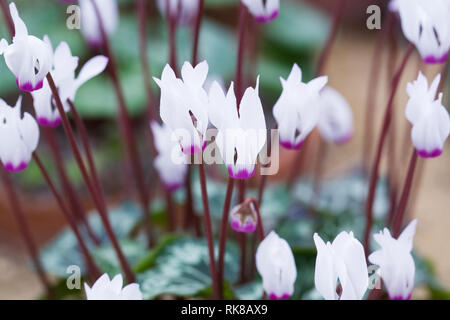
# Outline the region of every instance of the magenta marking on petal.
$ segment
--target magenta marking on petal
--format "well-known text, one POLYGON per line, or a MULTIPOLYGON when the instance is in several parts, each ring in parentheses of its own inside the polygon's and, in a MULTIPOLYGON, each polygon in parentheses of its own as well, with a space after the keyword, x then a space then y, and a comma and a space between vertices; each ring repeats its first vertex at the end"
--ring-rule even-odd
POLYGON ((429 152, 426 150, 417 150, 418 155, 423 158, 432 158, 440 156, 442 154, 442 150, 440 149, 435 149, 430 152, 429 152))
POLYGON ((19 81, 17 77, 16 79, 16 83, 19 90, 30 92, 41 89, 43 86, 43 80, 40 80, 34 87, 31 82, 26 82, 21 85, 20 86, 19 81))
POLYGON ((195 154, 200 153, 206 148, 207 143, 205 140, 204 142, 201 149, 200 148, 199 146, 195 145, 191 145, 188 149, 184 149, 182 145, 181 147, 182 151, 184 154, 191 155, 195 154))
POLYGON ((21 171, 27 168, 28 164, 29 163, 23 162, 21 162, 18 166, 14 166, 11 162, 8 162, 4 164, 4 166, 5 170, 11 172, 16 172, 21 171))
POLYGON ((247 169, 240 170, 236 173, 234 172, 232 167, 227 165, 228 173, 231 178, 245 180, 243 179, 248 179, 252 177, 253 177, 255 169, 250 174, 247 169))
POLYGON ((173 192, 177 190, 183 186, 183 184, 181 183, 175 183, 169 184, 163 183, 164 188, 169 192, 173 192))
POLYGON ((442 57, 438 58, 436 57, 431 55, 424 58, 423 61, 428 64, 439 64, 443 63, 447 60, 448 56, 448 53, 445 53, 442 57))
POLYGON ((398 296, 390 297, 390 300, 410 300, 412 295, 411 292, 406 298, 400 295, 398 296))
POLYGON ((353 137, 353 133, 351 133, 341 137, 334 142, 337 144, 344 144, 350 141, 353 137))
POLYGON ((259 23, 263 23, 264 24, 269 22, 275 19, 279 14, 279 10, 275 10, 273 13, 268 16, 255 16, 255 18, 259 23))
POLYGON ((62 119, 58 118, 54 120, 50 120, 46 118, 42 117, 40 117, 36 119, 38 123, 42 126, 49 127, 56 127, 60 125, 61 124, 61 120, 62 119))
POLYGON ((244 225, 242 225, 239 221, 235 220, 232 220, 230 224, 231 224, 232 229, 238 232, 245 233, 251 233, 255 231, 257 226, 257 224, 255 223, 248 222, 244 225))
POLYGON ((285 293, 280 296, 276 295, 278 294, 273 293, 269 293, 269 299, 274 300, 285 300, 290 298, 291 296, 290 294, 286 293, 285 293))
POLYGON ((297 150, 301 148, 303 144, 304 140, 301 141, 295 144, 289 141, 284 141, 280 140, 280 145, 287 149, 292 150, 297 150))

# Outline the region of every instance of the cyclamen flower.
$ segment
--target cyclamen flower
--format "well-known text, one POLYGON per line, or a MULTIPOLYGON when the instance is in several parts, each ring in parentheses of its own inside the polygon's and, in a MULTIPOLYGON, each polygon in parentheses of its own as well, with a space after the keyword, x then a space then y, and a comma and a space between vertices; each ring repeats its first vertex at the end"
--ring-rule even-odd
POLYGON ((368 271, 363 246, 353 235, 353 233, 341 232, 332 243, 323 241, 317 233, 314 234, 314 240, 317 250, 317 254, 315 270, 315 284, 316 288, 326 300, 361 300, 368 287, 368 271), (339 297, 336 291, 338 279, 343 291, 339 297))
POLYGON ((182 79, 177 78, 174 72, 170 66, 166 65, 163 71, 161 79, 153 78, 161 89, 160 108, 160 115, 162 120, 178 137, 183 152, 187 154, 194 154, 202 152, 206 145, 206 132, 208 125, 208 97, 206 92, 203 88, 208 72, 208 65, 206 61, 202 61, 194 69, 189 62, 185 62, 181 70, 182 79))
POLYGON ((39 139, 39 128, 34 118, 29 113, 25 112, 22 118, 21 113, 21 105, 22 97, 19 97, 15 107, 10 107, 4 100, 0 99, 0 158, 4 166, 7 171, 20 171, 25 169, 31 159, 32 154, 37 147, 39 139))
POLYGON ((255 231, 257 226, 257 222, 258 222, 256 210, 253 201, 250 202, 246 201, 245 202, 237 206, 232 210, 231 215, 231 220, 230 222, 231 226, 235 231, 245 233, 251 233, 255 231))
POLYGON ((101 33, 100 27, 95 8, 92 1, 95 1, 96 5, 98 9, 105 32, 108 36, 112 35, 117 29, 119 22, 119 11, 117 1, 115 0, 80 0, 79 3, 81 15, 81 33, 91 47, 97 48, 103 45, 103 41, 101 33))
POLYGON ((8 46, 8 42, 3 38, 0 42, 0 54, 4 55, 6 64, 11 71, 16 77, 16 82, 19 89, 25 91, 33 91, 42 88, 44 79, 51 68, 51 54, 50 49, 46 43, 34 36, 28 34, 27 27, 19 15, 15 3, 10 3, 9 8, 14 23, 15 33, 12 43, 8 46))
POLYGON ((142 300, 142 294, 139 288, 139 284, 135 283, 130 284, 122 288, 123 284, 123 280, 120 274, 116 275, 111 281, 107 273, 105 273, 97 280, 91 288, 86 283, 84 284, 87 300, 142 300))
POLYGON ((293 295, 294 289, 294 283, 297 276, 297 272, 294 257, 291 249, 288 243, 277 235, 273 230, 260 244, 256 252, 256 267, 263 280, 263 288, 271 300, 288 299, 293 295))
POLYGON ((407 92, 409 96, 409 100, 406 109, 406 117, 412 123, 411 139, 419 155, 424 158, 435 157, 441 155, 446 140, 450 133, 450 120, 448 112, 442 104, 442 93, 439 93, 437 101, 435 99, 441 76, 437 75, 429 88, 428 82, 425 76, 420 72, 417 80, 407 85, 407 92))
POLYGON ((169 2, 170 13, 172 17, 175 17, 178 23, 183 25, 191 23, 196 18, 198 10, 199 0, 157 0, 157 5, 162 17, 166 17, 166 10, 167 2, 169 2))
POLYGON ((267 23, 273 20, 278 16, 280 8, 280 0, 241 0, 243 4, 247 7, 249 11, 255 18, 258 22, 263 23, 267 23))
POLYGON ((220 85, 216 82, 213 83, 209 94, 209 115, 211 123, 219 130, 215 140, 216 144, 227 167, 230 178, 243 179, 248 179, 254 175, 256 161, 259 153, 266 142, 266 124, 263 110, 259 94, 259 77, 255 88, 247 88, 242 98, 238 111, 233 82, 231 85, 226 96, 220 85))
MULTIPOLYGON (((74 100, 77 91, 79 87, 92 78, 104 71, 109 60, 103 56, 97 56, 87 61, 80 71, 78 77, 75 77, 75 71, 78 66, 78 57, 72 56, 70 48, 66 42, 61 42, 52 54, 52 61, 53 67, 50 72, 58 89, 63 105, 65 111, 68 112, 70 109, 66 99, 74 100)), ((47 80, 45 79, 42 89, 32 92, 34 106, 38 123, 44 126, 58 126, 60 123, 60 115, 57 109, 53 104, 54 103, 51 90, 47 80)), ((49 38, 45 35, 44 39, 51 50, 52 46, 49 38)))
POLYGON ((415 265, 411 253, 413 246, 413 240, 417 224, 417 220, 413 220, 404 230, 398 239, 394 239, 387 228, 379 233, 374 235, 374 239, 382 248, 369 255, 369 261, 374 264, 380 267, 379 271, 388 293, 391 300, 409 300, 414 286, 415 265))
POLYGON ((318 122, 320 114, 320 98, 319 93, 325 86, 329 78, 325 76, 316 78, 307 83, 302 83, 302 71, 298 65, 294 64, 291 72, 287 80, 280 78, 283 88, 282 94, 276 103, 273 109, 273 114, 278 126, 280 138, 280 144, 287 149, 299 149, 302 145, 307 136, 314 128, 318 122))
POLYGON ((158 152, 158 156, 154 159, 154 165, 157 170, 165 188, 169 191, 174 191, 181 187, 184 183, 187 170, 186 155, 182 153, 180 145, 177 141, 172 139, 173 132, 165 124, 159 125, 155 120, 151 124, 151 130, 152 128, 156 148, 158 152))
POLYGON ((327 85, 320 93, 320 115, 318 123, 318 129, 321 135, 327 142, 339 144, 345 143, 352 138, 354 130, 353 112, 345 98, 337 91, 327 85))
POLYGON ((401 20, 402 29, 406 38, 416 46, 424 62, 429 63, 442 63, 446 61, 450 47, 450 21, 448 17, 450 14, 450 2, 447 0, 396 0, 390 4, 391 10, 398 10, 401 20))

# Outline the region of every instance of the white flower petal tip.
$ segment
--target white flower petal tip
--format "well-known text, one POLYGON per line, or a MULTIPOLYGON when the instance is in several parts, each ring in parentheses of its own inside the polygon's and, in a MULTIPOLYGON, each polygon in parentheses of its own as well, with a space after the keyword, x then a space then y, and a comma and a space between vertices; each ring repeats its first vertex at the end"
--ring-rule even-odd
POLYGON ((314 240, 317 250, 317 255, 315 269, 315 287, 326 300, 361 300, 367 290, 369 281, 368 272, 364 251, 362 244, 353 236, 353 233, 341 232, 332 243, 323 241, 318 234, 314 234, 314 240), (342 289, 340 296, 337 294, 337 290, 338 279, 342 289))
POLYGON ((243 4, 247 7, 249 11, 259 23, 267 23, 277 18, 279 14, 280 10, 280 5, 279 0, 241 0, 243 4))
POLYGON ((402 29, 405 36, 408 40, 416 46, 424 62, 433 64, 446 62, 450 46, 450 23, 448 16, 450 13, 450 3, 445 0, 430 0, 426 1, 420 0, 396 0, 390 2, 390 9, 400 14, 402 29))
POLYGON ((417 225, 417 220, 413 220, 403 231, 397 239, 393 238, 390 232, 387 228, 374 235, 375 241, 379 244, 381 248, 370 255, 369 260, 371 263, 379 266, 379 273, 382 279, 391 300, 410 300, 414 286, 415 266, 411 252, 413 247, 413 241, 417 225))
POLYGON ((84 284, 87 300, 142 300, 143 298, 138 284, 134 283, 128 285, 122 288, 123 284, 123 280, 121 275, 116 275, 111 281, 109 277, 105 272, 93 285, 91 289, 86 283, 84 284))
POLYGON ((30 114, 25 112, 22 118, 21 113, 21 98, 19 98, 14 108, 6 104, 6 102, 0 99, 0 158, 6 171, 14 172, 21 171, 26 169, 34 151, 37 147, 39 139, 39 128, 37 122, 30 114))
POLYGON ((0 54, 4 55, 5 61, 7 66, 16 78, 16 83, 19 90, 30 92, 41 89, 43 85, 43 81, 50 69, 51 65, 51 52, 46 42, 28 34, 27 28, 24 22, 20 17, 14 3, 10 3, 9 6, 15 29, 15 34, 12 43, 8 45, 8 42, 3 38, 0 43, 0 54))
POLYGON ((238 113, 237 102, 234 90, 234 83, 231 84, 226 94, 219 84, 215 81, 212 85, 209 94, 209 117, 211 122, 218 130, 215 142, 218 148, 226 166, 230 177, 241 180, 248 179, 254 175, 256 162, 259 154, 266 143, 267 135, 266 123, 261 101, 259 95, 259 76, 255 88, 250 87, 246 89, 240 103, 238 113))
MULTIPOLYGON (((92 0, 80 0, 79 3, 81 14, 81 32, 87 43, 93 48, 101 48, 103 45, 103 39, 101 34, 96 12, 92 0)), ((117 0, 94 0, 99 11, 99 14, 103 24, 105 32, 110 37, 116 30, 119 24, 119 10, 117 0)))
POLYGON ((407 91, 409 98, 405 113, 407 118, 412 124, 411 136, 412 142, 419 156, 426 158, 433 158, 441 155, 444 147, 445 142, 450 133, 450 118, 446 109, 442 104, 442 94, 440 92, 436 100, 437 90, 442 77, 438 74, 430 85, 426 77, 420 72, 417 80, 407 85, 407 91))
POLYGON ((270 299, 286 299, 292 296, 294 292, 294 283, 297 277, 297 271, 293 254, 289 245, 285 240, 281 238, 273 231, 266 236, 266 238, 259 244, 256 254, 256 267, 263 280, 263 287, 270 299))
POLYGON ((245 233, 251 233, 255 231, 257 227, 257 214, 253 203, 251 202, 249 203, 245 202, 237 206, 232 210, 231 215, 231 219, 230 224, 233 229, 238 232, 245 233))
POLYGON ((181 150, 180 145, 176 139, 173 139, 173 133, 168 126, 164 124, 160 125, 155 120, 150 124, 155 144, 158 154, 155 159, 154 164, 164 187, 166 191, 171 192, 175 191, 184 185, 187 168, 187 158, 181 150))
POLYGON ((354 119, 352 110, 345 98, 337 91, 327 85, 320 93, 320 117, 318 123, 318 128, 321 135, 328 143, 342 144, 347 143, 353 137, 354 131, 354 119))
POLYGON ((316 126, 319 120, 321 107, 320 92, 325 86, 328 80, 328 77, 318 77, 307 83, 302 82, 302 69, 296 64, 294 64, 290 74, 287 79, 280 78, 283 90, 281 95, 275 104, 273 110, 273 114, 278 126, 278 130, 280 139, 280 143, 284 148, 291 149, 299 149, 309 134, 316 126))

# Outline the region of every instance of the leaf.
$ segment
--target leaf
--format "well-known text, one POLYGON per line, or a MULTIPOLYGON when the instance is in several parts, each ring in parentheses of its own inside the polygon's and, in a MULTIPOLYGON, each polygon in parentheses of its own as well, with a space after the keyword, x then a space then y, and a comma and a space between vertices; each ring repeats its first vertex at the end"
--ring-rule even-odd
MULTIPOLYGON (((185 237, 168 244, 160 253, 155 260, 155 265, 156 266, 137 276, 145 299, 152 299, 164 294, 171 294, 180 297, 187 297, 194 296, 212 285, 209 272, 209 260, 207 244, 204 240, 185 237)), ((227 244, 227 248, 225 256, 225 262, 224 277, 231 285, 237 281, 239 264, 237 260, 239 256, 237 247, 230 240, 227 244)))
POLYGON ((236 296, 239 300, 260 300, 263 296, 264 292, 262 284, 262 281, 259 279, 242 285, 234 289, 234 292, 236 296))
MULTIPOLYGON (((41 250, 40 255, 45 270, 54 275, 63 278, 67 277, 66 271, 68 266, 73 265, 78 265, 84 274, 86 271, 85 264, 83 259, 75 236, 70 228, 65 228, 60 234, 55 237, 52 241, 41 250)), ((138 207, 130 202, 128 202, 110 210, 109 218, 114 232, 118 239, 125 239, 139 221, 141 217, 138 207)), ((98 214, 94 212, 90 212, 88 220, 90 225, 102 244, 104 245, 109 242, 106 232, 103 227, 98 214)), ((84 229, 81 229, 84 235, 83 238, 91 252, 95 247, 86 234, 84 234, 84 229)))

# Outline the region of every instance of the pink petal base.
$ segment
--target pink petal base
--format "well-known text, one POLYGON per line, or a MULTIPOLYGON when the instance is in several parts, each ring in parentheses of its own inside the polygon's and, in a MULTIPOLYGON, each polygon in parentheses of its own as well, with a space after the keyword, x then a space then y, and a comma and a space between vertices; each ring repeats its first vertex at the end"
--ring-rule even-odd
POLYGON ((417 150, 418 155, 423 158, 432 158, 440 156, 442 154, 442 150, 440 149, 435 149, 430 152, 429 152, 425 150, 417 150))
POLYGON ((182 151, 184 154, 191 155, 195 154, 200 153, 206 148, 207 143, 208 142, 204 141, 203 145, 200 151, 200 147, 196 145, 191 145, 190 148, 186 149, 185 149, 181 146, 182 151))
POLYGON ((54 120, 50 120, 46 118, 40 117, 41 118, 37 118, 37 122, 42 126, 49 127, 56 127, 60 125, 61 124, 61 120, 62 119, 58 118, 54 120))
POLYGON ((34 87, 31 82, 26 82, 22 84, 19 84, 19 81, 16 77, 16 83, 19 90, 30 92, 41 89, 43 86, 43 80, 39 81, 34 87))
POLYGON ((438 58, 437 58, 434 56, 428 56, 423 59, 424 62, 428 64, 440 64, 446 62, 448 55, 448 53, 445 53, 442 57, 438 58))
POLYGON ((232 167, 227 165, 228 173, 231 178, 245 180, 243 179, 248 179, 252 177, 253 177, 254 173, 255 170, 254 170, 250 173, 245 169, 241 170, 236 173, 234 172, 232 167))
POLYGON ((255 231, 257 226, 256 223, 247 223, 244 225, 242 225, 239 221, 233 220, 230 222, 232 229, 238 232, 245 233, 251 233, 255 231))
POLYGON ((285 148, 291 150, 297 150, 301 148, 303 144, 304 140, 301 141, 296 144, 292 144, 290 141, 284 141, 280 140, 280 145, 285 148))
POLYGON ((256 16, 255 19, 260 23, 267 23, 275 19, 279 14, 279 10, 275 10, 271 15, 267 16, 256 16))
POLYGON ((411 294, 408 294, 410 295, 406 298, 405 298, 401 296, 396 296, 389 299, 391 300, 410 300, 411 298, 411 294))
POLYGON ((279 296, 274 293, 269 293, 269 299, 274 300, 285 300, 290 298, 292 296, 289 294, 285 293, 281 296, 279 296))
POLYGON ((28 164, 29 163, 23 162, 21 162, 18 166, 14 166, 12 163, 8 162, 4 164, 4 166, 5 170, 11 172, 16 172, 21 171, 27 168, 28 164))
POLYGON ((184 185, 180 183, 172 184, 168 184, 164 183, 163 185, 166 191, 167 190, 169 192, 173 192, 177 190, 183 186, 184 185))

